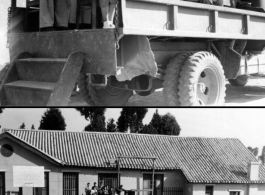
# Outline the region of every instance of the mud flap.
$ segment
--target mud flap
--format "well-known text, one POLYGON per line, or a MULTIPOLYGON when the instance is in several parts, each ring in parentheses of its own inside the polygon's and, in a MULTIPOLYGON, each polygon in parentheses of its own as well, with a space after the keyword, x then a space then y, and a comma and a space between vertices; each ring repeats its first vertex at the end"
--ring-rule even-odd
POLYGON ((123 81, 130 80, 135 77, 143 74, 147 74, 151 76, 156 76, 158 70, 157 65, 155 61, 154 55, 151 49, 150 43, 146 36, 127 35, 127 36, 122 37, 120 47, 121 45, 120 52, 121 57, 120 64, 120 68, 116 76, 117 80, 119 81, 123 81))
POLYGON ((234 51, 230 50, 229 47, 230 41, 226 43, 222 43, 222 47, 221 52, 222 57, 221 61, 224 69, 225 75, 227 79, 232 79, 236 78, 240 68, 241 58, 242 56, 238 54, 242 54, 246 46, 247 42, 248 41, 242 40, 236 40, 235 44, 234 45, 234 51), (234 52, 235 51, 237 52, 234 52))

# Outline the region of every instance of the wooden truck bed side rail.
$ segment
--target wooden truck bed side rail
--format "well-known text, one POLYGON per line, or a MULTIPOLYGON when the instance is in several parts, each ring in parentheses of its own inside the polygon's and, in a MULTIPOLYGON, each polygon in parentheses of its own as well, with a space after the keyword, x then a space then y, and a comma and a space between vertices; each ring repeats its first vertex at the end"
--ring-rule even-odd
POLYGON ((121 0, 123 23, 123 28, 119 28, 119 34, 124 35, 128 34, 135 35, 160 36, 189 37, 232 39, 264 40, 265 40, 265 13, 251 11, 203 4, 177 0, 121 0))

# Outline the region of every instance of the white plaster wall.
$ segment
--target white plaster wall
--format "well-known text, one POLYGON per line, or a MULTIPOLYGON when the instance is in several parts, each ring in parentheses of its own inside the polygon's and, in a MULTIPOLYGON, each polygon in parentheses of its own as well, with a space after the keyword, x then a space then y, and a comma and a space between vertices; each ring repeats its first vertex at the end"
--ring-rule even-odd
POLYGON ((143 179, 141 171, 127 170, 122 170, 121 176, 121 180, 120 182, 122 186, 123 184, 124 189, 130 190, 133 189, 140 189, 142 187, 142 183, 143 179))
MULTIPOLYGON (((265 184, 254 185, 254 184, 249 185, 245 184, 215 184, 214 187, 214 195, 229 195, 229 190, 241 190, 241 194, 239 195, 265 195, 265 184)), ((205 195, 205 186, 207 185, 201 184, 193 184, 193 195, 205 195)), ((187 190, 186 193, 188 195, 192 195, 190 192, 189 194, 187 190)))
POLYGON ((257 194, 260 195, 265 195, 265 184, 260 184, 259 186, 258 184, 258 189, 257 194))
MULTIPOLYGON (((249 195, 247 194, 248 190, 248 185, 238 184, 215 184, 214 187, 214 195, 229 195, 229 190, 242 190, 241 195, 249 195)), ((193 187, 193 195, 205 195, 205 184, 194 184, 193 187)), ((264 193, 265 195, 265 190, 264 193)))
POLYGON ((249 188, 249 194, 247 195, 265 195, 265 184, 258 184, 256 185, 250 185, 249 188))

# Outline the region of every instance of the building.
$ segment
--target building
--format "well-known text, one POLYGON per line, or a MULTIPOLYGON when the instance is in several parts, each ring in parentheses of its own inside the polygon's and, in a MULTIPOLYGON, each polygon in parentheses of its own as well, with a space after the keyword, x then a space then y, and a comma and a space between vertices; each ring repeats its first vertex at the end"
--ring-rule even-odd
MULTIPOLYGON (((155 195, 265 195, 265 167, 259 164, 257 159, 253 155, 238 139, 201 138, 135 134, 82 132, 19 130, 5 129, 0 135, 0 195, 21 193, 29 195, 33 194, 52 195, 83 195, 87 183, 102 182, 106 185, 117 186, 117 168, 111 164, 110 160, 120 156, 134 156, 157 157, 155 164, 155 195), (13 187, 13 172, 14 166, 22 166, 29 167, 44 166, 45 188, 40 188, 25 187, 23 188, 13 187)), ((135 194, 146 195, 150 194, 152 175, 152 166, 153 160, 147 159, 133 159, 120 159, 120 183, 128 190, 134 189, 140 191, 135 194)))

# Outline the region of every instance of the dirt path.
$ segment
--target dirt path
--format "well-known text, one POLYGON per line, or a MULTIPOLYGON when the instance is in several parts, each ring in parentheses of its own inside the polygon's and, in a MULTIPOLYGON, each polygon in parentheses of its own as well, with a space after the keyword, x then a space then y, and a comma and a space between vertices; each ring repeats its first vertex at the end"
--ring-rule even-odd
MULTIPOLYGON (((225 104, 225 106, 236 106, 240 107, 245 106, 265 106, 265 77, 252 77, 247 85, 243 87, 234 87, 229 84, 226 85, 227 89, 227 94, 225 104)), ((126 106, 166 106, 164 102, 163 94, 162 90, 158 90, 160 91, 157 91, 151 95, 146 97, 142 97, 137 95, 132 96, 129 100, 126 106)), ((72 97, 69 106, 87 106, 87 105, 82 99, 80 96, 74 96, 76 97, 72 97)))

